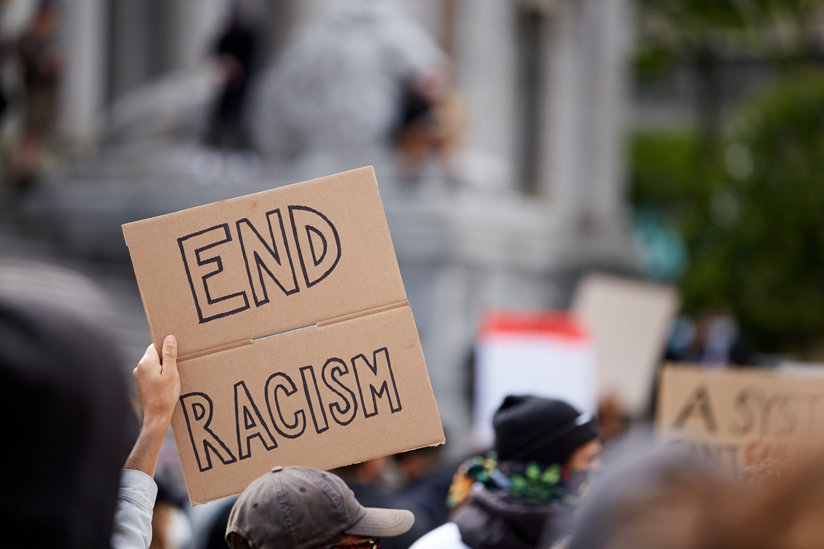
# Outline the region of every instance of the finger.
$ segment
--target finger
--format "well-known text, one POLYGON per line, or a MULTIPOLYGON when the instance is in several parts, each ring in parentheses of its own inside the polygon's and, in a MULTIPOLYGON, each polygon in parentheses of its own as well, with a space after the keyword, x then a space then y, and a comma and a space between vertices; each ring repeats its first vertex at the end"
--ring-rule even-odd
POLYGON ((155 361, 159 362, 159 358, 158 355, 157 350, 154 344, 150 344, 147 348, 144 354, 144 358, 155 361))
POLYGON ((164 366, 176 367, 177 351, 177 341, 174 335, 167 335, 163 343, 162 353, 163 357, 162 364, 164 366))

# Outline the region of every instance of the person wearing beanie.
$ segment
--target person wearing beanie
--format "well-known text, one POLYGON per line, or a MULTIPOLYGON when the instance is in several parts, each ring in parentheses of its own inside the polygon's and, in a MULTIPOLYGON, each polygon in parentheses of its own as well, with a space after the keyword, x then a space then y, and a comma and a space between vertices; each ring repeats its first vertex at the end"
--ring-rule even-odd
POLYGON ((571 511, 577 507, 590 482, 592 472, 600 466, 598 457, 601 447, 594 417, 561 400, 531 395, 510 395, 505 398, 493 417, 495 439, 493 449, 488 455, 471 458, 460 467, 450 488, 449 504, 454 510, 450 521, 419 539, 410 549, 493 549, 528 549, 548 547, 563 534, 571 511))
POLYGON ((493 422, 495 437, 494 449, 500 461, 536 462, 540 465, 567 464, 572 460, 577 468, 588 468, 589 463, 596 457, 600 448, 596 421, 592 415, 581 412, 565 401, 536 396, 510 396, 506 397, 494 415, 493 422))
POLYGON ((409 510, 368 507, 362 506, 344 481, 333 473, 302 466, 281 467, 277 466, 251 483, 236 500, 229 515, 225 538, 230 549, 380 549, 380 538, 400 535, 408 531, 414 523, 414 515, 409 510))

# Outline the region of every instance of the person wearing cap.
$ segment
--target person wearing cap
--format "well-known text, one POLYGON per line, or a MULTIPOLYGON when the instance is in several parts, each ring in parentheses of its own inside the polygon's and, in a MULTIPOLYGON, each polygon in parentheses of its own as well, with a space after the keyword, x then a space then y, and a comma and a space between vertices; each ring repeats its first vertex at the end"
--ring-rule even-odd
POLYGON ((594 418, 563 401, 531 395, 510 395, 505 398, 492 419, 495 436, 493 452, 470 459, 461 466, 450 488, 449 503, 454 509, 450 522, 428 533, 412 545, 410 549, 492 549, 527 549, 548 547, 563 534, 568 525, 569 516, 587 490, 593 471, 599 467, 600 444, 594 418))
POLYGON ((232 549, 341 549, 345 548, 376 549, 380 548, 380 538, 400 535, 408 531, 414 523, 414 516, 409 510, 364 507, 356 500, 353 492, 340 477, 332 473, 300 466, 274 468, 251 483, 238 498, 232 508, 226 530, 226 541, 232 549))

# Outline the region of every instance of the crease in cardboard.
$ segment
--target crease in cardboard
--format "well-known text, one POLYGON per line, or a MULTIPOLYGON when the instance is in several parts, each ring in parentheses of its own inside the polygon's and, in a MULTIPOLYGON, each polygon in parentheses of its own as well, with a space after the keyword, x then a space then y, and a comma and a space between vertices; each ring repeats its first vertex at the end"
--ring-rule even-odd
POLYGON ((317 323, 313 323, 293 328, 286 329, 281 331, 270 334, 263 335, 252 338, 252 342, 254 342, 283 334, 300 330, 307 328, 315 327, 317 323))
POLYGON ((369 316, 409 306, 408 300, 404 300, 395 302, 323 320, 318 322, 284 330, 271 334, 259 336, 249 339, 244 338, 240 340, 186 354, 179 358, 180 363, 186 361, 252 344, 256 342, 292 332, 308 328, 321 328, 344 322, 350 321, 369 316))
POLYGON ((222 352, 238 348, 247 345, 252 344, 254 340, 250 339, 244 339, 236 342, 232 342, 222 345, 186 354, 178 358, 178 362, 183 362, 222 352))
POLYGON ((324 320, 318 321, 317 324, 318 327, 326 327, 338 323, 352 320, 400 308, 409 306, 408 300, 403 300, 354 312, 324 320))

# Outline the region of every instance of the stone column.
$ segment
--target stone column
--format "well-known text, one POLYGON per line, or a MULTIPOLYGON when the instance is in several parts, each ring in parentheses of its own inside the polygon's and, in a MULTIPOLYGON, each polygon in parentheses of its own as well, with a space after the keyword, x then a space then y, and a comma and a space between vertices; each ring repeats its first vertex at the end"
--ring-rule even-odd
POLYGON ((440 39, 442 35, 443 13, 443 0, 418 0, 415 2, 401 3, 401 9, 416 22, 426 29, 429 34, 440 39))
POLYGON ((578 1, 563 2, 549 17, 542 40, 544 64, 541 68, 541 86, 542 92, 541 117, 538 141, 540 147, 538 172, 540 185, 539 194, 552 202, 556 209, 563 218, 575 221, 580 214, 580 166, 585 156, 581 150, 582 120, 582 72, 581 31, 578 1))
POLYGON ((541 194, 547 196, 564 221, 577 227, 599 225, 614 226, 621 216, 624 191, 624 170, 622 144, 624 140, 624 118, 627 106, 627 93, 629 42, 631 23, 628 13, 630 0, 576 0, 558 4, 544 41, 546 63, 544 74, 545 105, 542 119, 541 194))
POLYGON ((105 89, 105 72, 106 54, 105 27, 107 4, 106 0, 73 0, 62 3, 60 11, 59 31, 64 59, 64 64, 61 82, 58 131, 70 149, 83 149, 93 146, 100 125, 104 105, 105 89))
POLYGON ((224 24, 231 4, 230 0, 168 0, 165 8, 172 23, 169 28, 170 34, 168 42, 170 47, 169 55, 169 68, 176 70, 194 70, 209 58, 211 46, 220 29, 224 24))
MULTIPOLYGON (((466 99, 469 115, 466 146, 472 150, 503 161, 511 168, 513 152, 516 70, 515 9, 511 2, 499 0, 459 0, 457 7, 455 57, 457 86, 466 99)), ((515 182, 505 182, 511 186, 515 182)))
POLYGON ((152 64, 150 43, 151 37, 150 11, 147 3, 130 0, 116 0, 110 3, 109 26, 109 38, 108 81, 109 99, 113 101, 144 83, 149 79, 152 72, 152 64))
POLYGON ((583 16, 586 34, 598 38, 587 43, 586 62, 590 68, 586 73, 586 87, 591 108, 583 110, 588 119, 584 127, 588 129, 585 145, 598 160, 585 166, 589 167, 587 178, 590 184, 588 208, 593 219, 600 220, 607 230, 621 223, 624 213, 626 180, 624 143, 627 135, 626 118, 629 101, 630 70, 629 61, 631 47, 632 25, 630 0, 611 0, 607 2, 595 0, 584 0, 583 5, 583 16))

